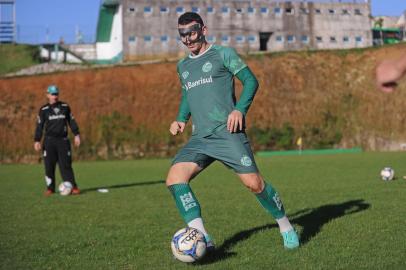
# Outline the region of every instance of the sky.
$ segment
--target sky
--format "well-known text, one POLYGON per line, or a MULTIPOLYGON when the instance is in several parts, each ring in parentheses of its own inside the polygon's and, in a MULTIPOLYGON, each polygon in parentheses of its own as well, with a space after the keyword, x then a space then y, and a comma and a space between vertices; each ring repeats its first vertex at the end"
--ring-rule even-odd
MULTIPOLYGON (((56 42, 62 38, 67 43, 74 43, 76 39, 76 32, 81 31, 85 43, 94 42, 99 8, 101 0, 16 0, 17 43, 35 43, 56 42)), ((400 16, 406 9, 406 0, 372 0, 372 16, 378 16, 382 15, 391 16, 400 16)), ((3 10, 0 14, 3 18, 6 17, 7 10, 3 10)))

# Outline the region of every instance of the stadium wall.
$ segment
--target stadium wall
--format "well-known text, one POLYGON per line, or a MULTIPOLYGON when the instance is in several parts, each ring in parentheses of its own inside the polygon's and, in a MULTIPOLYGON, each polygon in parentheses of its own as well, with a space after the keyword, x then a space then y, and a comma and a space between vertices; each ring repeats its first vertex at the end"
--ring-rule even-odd
POLYGON ((370 4, 366 1, 273 1, 257 0, 249 1, 227 0, 196 1, 186 0, 182 1, 140 0, 122 0, 121 4, 123 8, 123 37, 124 57, 127 61, 163 55, 176 56, 183 52, 184 48, 179 39, 177 31, 177 18, 186 11, 195 11, 201 14, 209 30, 208 42, 235 47, 241 53, 261 51, 276 51, 316 49, 360 48, 372 46, 370 10, 370 4))

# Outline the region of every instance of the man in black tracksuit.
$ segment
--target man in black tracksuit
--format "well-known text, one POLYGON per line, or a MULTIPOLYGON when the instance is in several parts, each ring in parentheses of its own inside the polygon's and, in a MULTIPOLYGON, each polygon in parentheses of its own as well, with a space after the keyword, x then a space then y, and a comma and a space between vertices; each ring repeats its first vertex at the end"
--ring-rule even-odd
POLYGON ((55 192, 55 171, 56 163, 58 163, 63 181, 71 182, 73 187, 72 194, 79 194, 80 192, 76 183, 72 166, 72 162, 71 147, 69 139, 67 138, 68 132, 67 126, 69 125, 74 135, 74 142, 76 146, 80 146, 79 128, 71 112, 69 105, 58 100, 59 92, 58 88, 52 84, 47 90, 47 96, 49 103, 41 107, 39 111, 34 140, 35 140, 34 147, 36 151, 41 151, 41 140, 44 127, 45 127, 45 132, 43 144, 43 155, 45 167, 45 179, 47 187, 45 195, 48 196, 55 192))

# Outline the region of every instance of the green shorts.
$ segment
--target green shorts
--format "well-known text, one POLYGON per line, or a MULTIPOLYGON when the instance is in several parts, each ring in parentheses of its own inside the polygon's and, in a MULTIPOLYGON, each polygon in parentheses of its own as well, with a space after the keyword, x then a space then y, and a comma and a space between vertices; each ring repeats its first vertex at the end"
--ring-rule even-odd
POLYGON ((228 167, 233 169, 237 173, 257 173, 258 171, 248 139, 244 132, 236 133, 230 133, 225 127, 224 129, 218 130, 209 136, 203 137, 192 136, 188 143, 178 152, 171 165, 182 162, 193 162, 203 169, 209 166, 213 161, 218 160, 228 167))

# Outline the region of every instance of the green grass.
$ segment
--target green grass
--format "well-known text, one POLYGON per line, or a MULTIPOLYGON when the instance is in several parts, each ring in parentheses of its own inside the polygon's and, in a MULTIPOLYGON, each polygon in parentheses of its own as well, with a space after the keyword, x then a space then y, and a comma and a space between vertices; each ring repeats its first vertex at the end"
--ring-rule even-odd
POLYGON ((405 219, 406 181, 400 177, 406 174, 406 153, 362 153, 318 156, 297 156, 264 158, 258 159, 258 164, 264 174, 280 192, 288 214, 301 235, 303 244, 298 250, 288 251, 283 249, 280 234, 271 217, 260 207, 255 198, 242 186, 234 175, 220 164, 214 164, 194 180, 192 186, 202 206, 207 229, 216 238, 217 252, 196 265, 187 265, 173 259, 169 245, 172 234, 184 225, 180 218, 170 195, 163 183, 169 164, 169 160, 149 160, 75 163, 74 167, 83 195, 63 197, 58 195, 46 198, 41 195, 44 190, 43 169, 41 165, 0 165, 0 269, 406 269, 406 240, 405 219), (380 168, 389 165, 393 167, 398 177, 395 181, 385 182, 379 179, 380 168), (96 191, 97 187, 108 187, 110 192, 103 194, 96 191))
POLYGON ((26 45, 2 44, 0 47, 0 76, 9 73, 14 72, 19 70, 39 63, 35 58, 35 56, 38 52, 38 46, 26 45))

